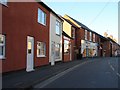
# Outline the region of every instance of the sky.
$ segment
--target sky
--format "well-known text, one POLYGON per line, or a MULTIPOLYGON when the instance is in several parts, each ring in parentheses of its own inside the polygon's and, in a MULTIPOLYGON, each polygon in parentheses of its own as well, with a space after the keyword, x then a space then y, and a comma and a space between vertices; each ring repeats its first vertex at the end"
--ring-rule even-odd
POLYGON ((88 0, 44 0, 43 2, 46 4, 58 14, 62 15, 63 17, 66 14, 70 16, 75 19, 84 24, 92 30, 102 35, 103 35, 105 31, 106 32, 110 35, 113 35, 114 38, 118 39, 118 1, 120 0, 105 0, 107 1, 99 0, 89 0, 89 3, 88 0))

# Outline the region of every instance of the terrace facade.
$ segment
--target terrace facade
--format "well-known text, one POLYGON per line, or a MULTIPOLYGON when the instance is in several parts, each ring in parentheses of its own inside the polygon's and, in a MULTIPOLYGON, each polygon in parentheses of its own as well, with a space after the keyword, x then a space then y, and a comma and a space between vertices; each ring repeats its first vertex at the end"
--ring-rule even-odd
POLYGON ((72 23, 68 20, 63 17, 62 17, 64 21, 63 24, 63 32, 64 30, 63 37, 63 61, 65 62, 75 60, 77 59, 77 53, 76 49, 77 51, 76 38, 76 32, 78 28, 72 23))
MULTIPOLYGON (((49 40, 51 34, 50 31, 53 28, 54 31, 56 29, 52 27, 50 27, 50 23, 51 25, 54 24, 54 25, 57 24, 52 22, 54 21, 50 21, 54 15, 60 22, 61 24, 61 20, 59 17, 55 12, 42 2, 7 2, 4 4, 5 3, 0 4, 1 8, 2 18, 2 32, 0 32, 0 62, 2 66, 2 73, 7 72, 21 70, 26 70, 27 72, 34 71, 36 67, 42 66, 44 65, 48 65, 50 61, 49 57, 50 49, 50 43, 51 45, 50 38, 49 40)), ((61 45, 62 35, 60 35, 57 41, 60 43, 60 51, 58 55, 60 55, 60 60, 62 60, 62 55, 60 54, 62 46, 61 45)))
POLYGON ((99 38, 97 34, 93 31, 88 28, 88 27, 74 19, 67 15, 65 15, 64 18, 68 20, 79 28, 80 29, 76 31, 76 43, 78 51, 78 55, 82 55, 82 57, 97 57, 98 55, 98 48, 99 38))

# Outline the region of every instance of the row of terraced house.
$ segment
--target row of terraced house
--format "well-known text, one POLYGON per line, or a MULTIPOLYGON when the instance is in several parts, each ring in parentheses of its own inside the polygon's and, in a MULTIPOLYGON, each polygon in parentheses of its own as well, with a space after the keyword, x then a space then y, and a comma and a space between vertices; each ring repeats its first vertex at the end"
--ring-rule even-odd
POLYGON ((120 47, 118 44, 109 38, 106 38, 99 34, 94 31, 93 31, 83 24, 78 21, 67 15, 61 16, 55 13, 52 9, 42 2, 1 2, 0 7, 0 20, 1 20, 0 24, 2 28, 0 30, 0 61, 2 69, 2 73, 13 71, 21 70, 25 70, 28 72, 35 70, 36 67, 38 67, 51 64, 51 65, 55 65, 55 63, 59 61, 63 62, 67 62, 83 58, 88 57, 103 57, 115 56, 115 51, 119 49, 120 47))

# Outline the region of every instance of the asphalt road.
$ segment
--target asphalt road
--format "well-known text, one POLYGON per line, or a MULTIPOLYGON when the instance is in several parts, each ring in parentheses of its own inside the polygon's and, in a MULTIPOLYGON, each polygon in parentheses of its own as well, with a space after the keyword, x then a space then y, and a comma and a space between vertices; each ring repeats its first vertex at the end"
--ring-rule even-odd
POLYGON ((65 71, 64 72, 57 75, 45 81, 34 86, 34 88, 118 88, 120 83, 120 74, 119 70, 120 70, 118 66, 120 65, 120 58, 115 58, 116 57, 112 58, 98 58, 91 60, 91 59, 74 67, 72 67, 72 68, 65 71))

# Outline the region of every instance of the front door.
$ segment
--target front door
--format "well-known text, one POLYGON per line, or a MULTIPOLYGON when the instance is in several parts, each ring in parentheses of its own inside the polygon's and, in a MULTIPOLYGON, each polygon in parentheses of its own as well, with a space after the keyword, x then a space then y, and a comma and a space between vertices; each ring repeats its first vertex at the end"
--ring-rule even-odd
POLYGON ((34 51, 34 38, 29 36, 27 36, 27 62, 26 71, 29 72, 34 70, 33 68, 34 66, 33 65, 34 53, 33 55, 34 51))

